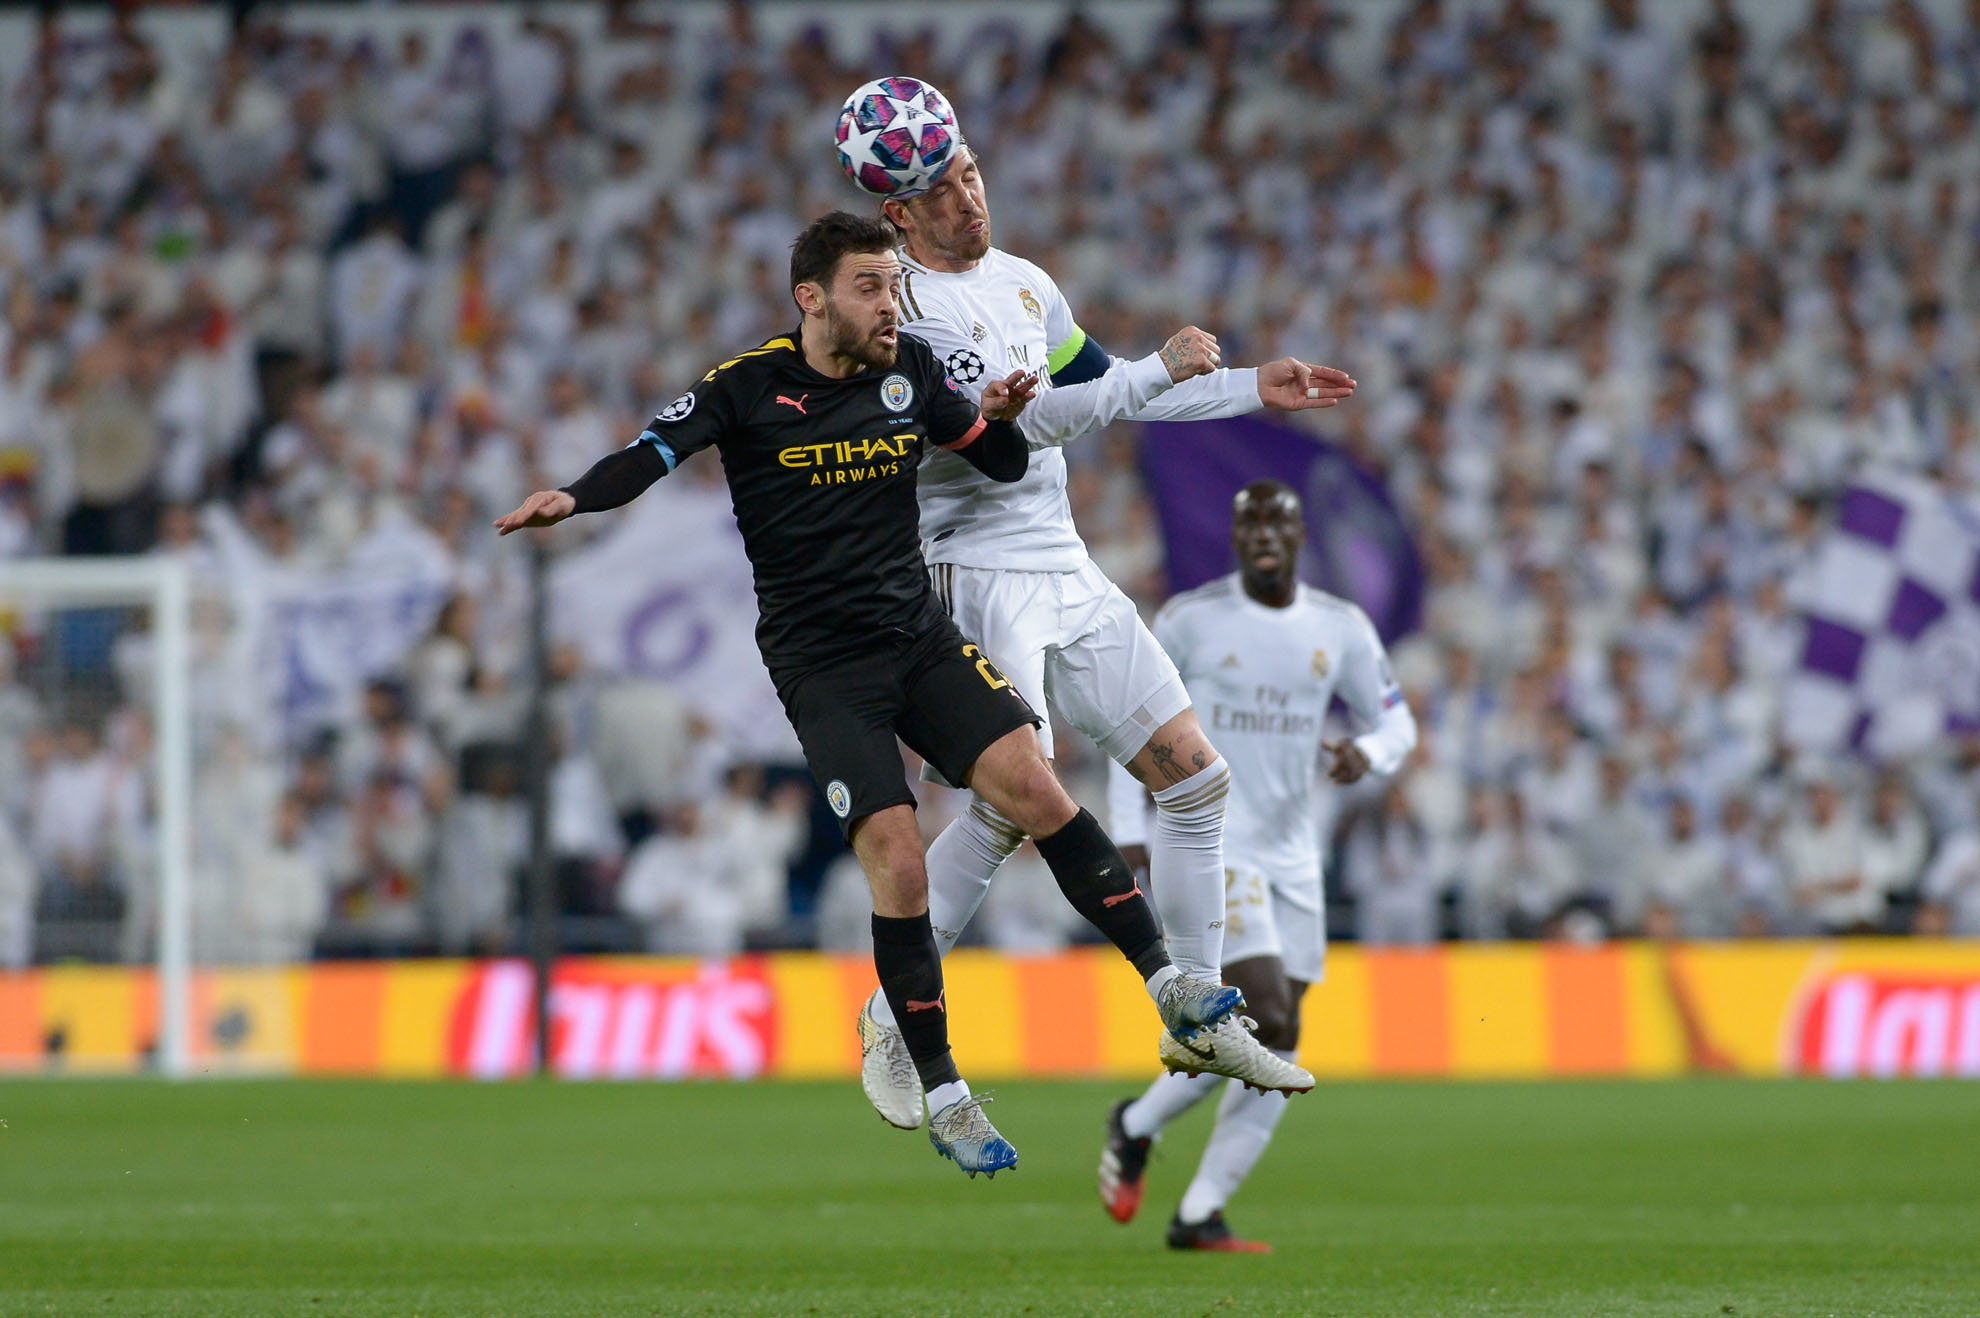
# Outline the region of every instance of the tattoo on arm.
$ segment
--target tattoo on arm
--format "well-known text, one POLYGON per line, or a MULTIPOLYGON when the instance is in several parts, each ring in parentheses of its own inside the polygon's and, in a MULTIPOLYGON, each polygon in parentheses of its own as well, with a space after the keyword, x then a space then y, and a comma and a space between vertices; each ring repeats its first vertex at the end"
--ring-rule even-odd
POLYGON ((1187 359, 1186 351, 1182 345, 1172 340, 1161 349, 1160 357, 1164 365, 1172 375, 1182 368, 1187 359))

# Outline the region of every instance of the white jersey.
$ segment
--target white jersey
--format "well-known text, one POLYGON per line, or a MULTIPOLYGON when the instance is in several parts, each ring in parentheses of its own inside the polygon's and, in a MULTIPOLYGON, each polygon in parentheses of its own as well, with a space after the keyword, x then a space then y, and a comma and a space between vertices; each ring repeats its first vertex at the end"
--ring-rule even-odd
POLYGON ((1393 774, 1416 744, 1416 727, 1375 629, 1361 608, 1303 584, 1288 607, 1274 608, 1249 597, 1234 574, 1173 598, 1153 621, 1155 636, 1176 663, 1209 738, 1230 765, 1233 782, 1222 836, 1227 868, 1266 875, 1275 889, 1318 887, 1322 861, 1314 808, 1324 722, 1332 699, 1338 694, 1367 732, 1355 739, 1376 774, 1393 774))
POLYGON ((1076 358, 1087 340, 1055 282, 1039 267, 993 247, 973 269, 958 273, 932 271, 903 253, 903 330, 928 342, 954 382, 973 398, 980 398, 986 384, 1015 370, 1040 371, 1040 391, 1019 422, 1034 448, 1025 477, 1011 485, 988 481, 955 454, 935 452, 920 468, 918 483, 924 553, 929 563, 1023 571, 1075 572, 1089 561, 1066 498, 1066 462, 1057 445, 1122 417, 1178 420, 1237 414, 1259 406, 1255 370, 1223 370, 1172 387, 1158 356, 1113 363, 1106 375, 1082 384, 1053 388, 1050 375, 1076 358))

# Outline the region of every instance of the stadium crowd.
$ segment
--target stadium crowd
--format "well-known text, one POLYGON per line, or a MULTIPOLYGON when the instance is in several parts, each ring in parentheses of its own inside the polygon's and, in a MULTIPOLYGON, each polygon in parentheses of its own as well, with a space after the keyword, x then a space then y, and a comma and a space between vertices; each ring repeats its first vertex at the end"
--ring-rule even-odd
MULTIPOLYGON (((1799 27, 1763 31, 1727 0, 1687 29, 1634 0, 1560 11, 1528 0, 1362 7, 1289 0, 1238 20, 1189 3, 1107 23, 1057 10, 1049 32, 1006 21, 853 38, 830 14, 773 42, 749 5, 508 11, 354 39, 255 9, 210 43, 155 43, 136 9, 85 27, 52 11, 0 95, 0 555, 179 555, 196 580, 195 649, 225 650, 243 565, 347 568, 415 533, 444 550, 452 598, 350 717, 279 732, 216 663, 195 678, 197 956, 220 960, 509 947, 528 826, 521 793, 528 581, 520 551, 485 528, 523 492, 569 481, 714 360, 787 325, 786 246, 803 218, 850 198, 827 143, 841 98, 875 71, 914 71, 947 90, 989 179, 998 243, 1053 271, 1096 340, 1140 353, 1187 319, 1214 329, 1234 363, 1292 353, 1353 371, 1359 398, 1317 418, 1409 511, 1429 579, 1422 629, 1393 648, 1424 737, 1403 777, 1315 805, 1334 832, 1339 931, 1369 940, 1980 929, 1980 743, 1946 743, 1904 764, 1811 760, 1783 748, 1781 690, 1799 655, 1796 585, 1841 482, 1872 460, 1979 494, 1980 6, 1816 2, 1799 27)), ((800 772, 735 754, 683 692, 590 668, 573 646, 554 653, 552 824, 559 901, 599 945, 717 953, 750 943, 857 939, 862 897, 800 772)), ((0 961, 143 954, 151 911, 147 624, 16 612, 0 648, 0 961)), ((1151 609, 1164 595, 1163 548, 1139 480, 1132 426, 1071 449, 1073 507, 1100 564, 1151 609)), ((1074 932, 1027 850, 984 922, 1000 942, 1042 946, 1074 932)), ((560 553, 611 524, 559 527, 560 553)), ((1065 767, 1090 784, 1092 748, 1065 767)))

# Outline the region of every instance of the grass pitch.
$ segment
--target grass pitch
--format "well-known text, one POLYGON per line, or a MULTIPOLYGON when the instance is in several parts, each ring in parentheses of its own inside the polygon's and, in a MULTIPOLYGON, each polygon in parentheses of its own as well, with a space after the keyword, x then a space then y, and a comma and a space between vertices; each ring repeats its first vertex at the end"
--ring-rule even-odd
POLYGON ((1231 1209, 1239 1229, 1277 1245, 1272 1257, 1172 1255, 1160 1238, 1208 1127, 1207 1105, 1178 1125, 1156 1156, 1142 1219, 1124 1229, 1104 1217, 1091 1186, 1104 1107, 1125 1085, 1004 1085, 992 1113, 1024 1158, 1014 1173, 970 1182, 914 1135, 883 1127, 855 1086, 59 1082, 0 1083, 0 1314, 1177 1314, 1968 1315, 1980 1313, 1980 1087, 1950 1083, 1359 1084, 1330 1086, 1294 1102, 1274 1147, 1231 1209))

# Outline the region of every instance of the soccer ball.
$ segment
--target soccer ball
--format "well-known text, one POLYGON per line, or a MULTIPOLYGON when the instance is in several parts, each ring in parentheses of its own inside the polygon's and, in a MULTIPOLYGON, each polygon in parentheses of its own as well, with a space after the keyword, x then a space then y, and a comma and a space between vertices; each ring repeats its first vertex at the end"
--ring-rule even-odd
POLYGON ((911 77, 891 76, 862 85, 847 98, 837 120, 835 135, 840 163, 855 185, 875 196, 907 199, 928 191, 955 157, 962 143, 954 112, 944 96, 930 84, 911 77))

